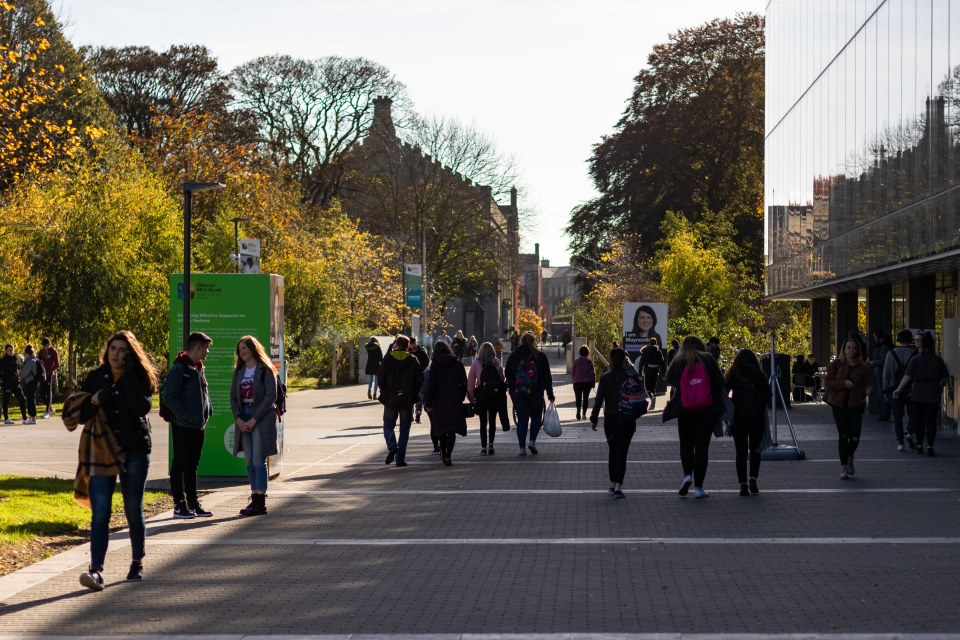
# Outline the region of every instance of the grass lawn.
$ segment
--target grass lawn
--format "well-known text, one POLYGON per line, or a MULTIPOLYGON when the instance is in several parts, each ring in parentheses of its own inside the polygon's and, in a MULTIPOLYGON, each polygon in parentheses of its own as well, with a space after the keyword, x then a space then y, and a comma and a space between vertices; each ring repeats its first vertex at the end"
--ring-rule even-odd
MULTIPOLYGON (((64 548, 86 542, 90 521, 90 511, 73 501, 73 479, 37 478, 14 476, 0 476, 0 575, 45 558, 64 548)), ((145 511, 165 510, 170 495, 162 492, 146 491, 144 503, 145 511)), ((125 519, 122 513, 122 499, 118 486, 113 498, 114 516, 111 520, 111 528, 125 528, 125 519)))
POLYGON ((299 391, 317 389, 318 387, 318 378, 314 377, 303 377, 291 375, 288 375, 286 382, 288 393, 299 391))

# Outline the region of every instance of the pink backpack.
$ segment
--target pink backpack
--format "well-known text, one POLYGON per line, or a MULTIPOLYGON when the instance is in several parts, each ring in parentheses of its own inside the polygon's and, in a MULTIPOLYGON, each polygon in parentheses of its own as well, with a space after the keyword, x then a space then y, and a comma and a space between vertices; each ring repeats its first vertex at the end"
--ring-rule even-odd
POLYGON ((707 408, 713 405, 712 390, 709 375, 705 366, 702 362, 696 360, 692 363, 688 363, 682 373, 680 383, 680 390, 681 408, 688 410, 694 410, 707 408))

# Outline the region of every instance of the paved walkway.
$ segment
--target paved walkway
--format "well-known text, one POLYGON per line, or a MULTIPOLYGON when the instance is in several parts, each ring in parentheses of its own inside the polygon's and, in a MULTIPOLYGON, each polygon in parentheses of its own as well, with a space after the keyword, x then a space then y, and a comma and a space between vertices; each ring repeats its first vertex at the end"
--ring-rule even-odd
MULTIPOLYGON (((557 384, 557 394, 565 431, 558 440, 540 436, 540 455, 518 458, 515 431, 497 434, 495 457, 480 457, 476 419, 467 438, 459 440, 449 469, 432 454, 427 425, 415 425, 406 469, 385 466, 379 407, 360 386, 298 393, 290 397, 283 478, 270 486, 270 515, 243 521, 235 516, 248 496, 243 484, 220 488, 203 502, 217 514, 209 520, 173 521, 168 512, 150 521, 144 582, 123 583, 130 552, 121 533, 114 537, 107 560, 105 592, 93 594, 76 582, 86 562, 86 548, 74 549, 0 580, 0 638, 29 636, 294 637, 371 637, 492 638, 496 637, 657 638, 782 637, 935 638, 960 635, 957 588, 960 583, 960 442, 942 435, 936 459, 896 450, 891 426, 867 418, 854 480, 840 481, 833 427, 825 405, 795 406, 791 412, 807 460, 763 463, 758 497, 739 498, 730 439, 714 440, 706 486, 713 495, 704 501, 677 497, 680 472, 674 423, 661 424, 658 411, 642 419, 631 451, 623 501, 606 497, 606 447, 601 434, 574 420, 571 386, 557 384)), ((0 428, 0 473, 73 474, 77 438, 49 420, 35 427, 0 428)), ((165 434, 158 428, 155 460, 166 460, 165 434)), ((150 478, 160 481, 166 465, 155 464, 150 478)))

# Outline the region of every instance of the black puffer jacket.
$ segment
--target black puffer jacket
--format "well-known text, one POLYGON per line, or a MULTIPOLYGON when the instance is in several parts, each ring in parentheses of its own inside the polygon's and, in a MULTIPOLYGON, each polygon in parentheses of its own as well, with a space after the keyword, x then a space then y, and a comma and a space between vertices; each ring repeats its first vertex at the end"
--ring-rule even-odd
MULTIPOLYGON (((108 423, 118 442, 125 451, 150 453, 152 448, 150 426, 147 416, 151 408, 151 395, 137 374, 128 369, 115 383, 110 365, 106 364, 90 372, 81 386, 82 391, 92 394, 105 390, 100 398, 101 406, 105 412, 108 423)), ((87 397, 82 406, 80 418, 83 423, 89 420, 98 410, 87 397)))

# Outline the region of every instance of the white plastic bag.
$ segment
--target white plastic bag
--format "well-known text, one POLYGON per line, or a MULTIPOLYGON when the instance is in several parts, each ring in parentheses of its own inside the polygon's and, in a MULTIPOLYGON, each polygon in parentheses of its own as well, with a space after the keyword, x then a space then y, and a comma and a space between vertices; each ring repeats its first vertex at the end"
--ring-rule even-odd
POLYGON ((554 437, 558 437, 562 434, 562 429, 559 416, 554 402, 550 402, 544 413, 543 422, 543 431, 549 436, 554 437))

